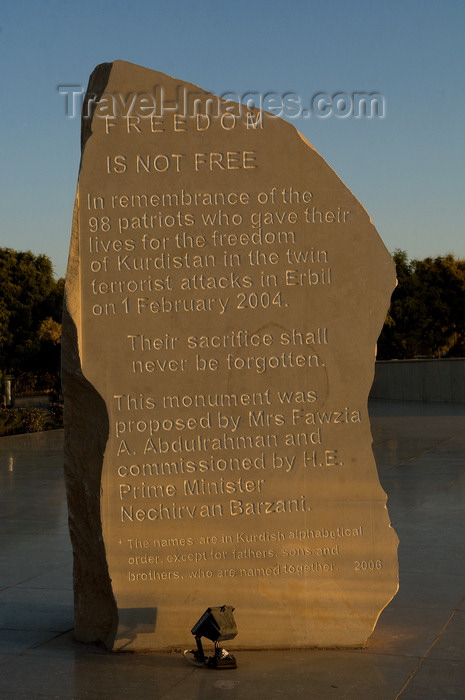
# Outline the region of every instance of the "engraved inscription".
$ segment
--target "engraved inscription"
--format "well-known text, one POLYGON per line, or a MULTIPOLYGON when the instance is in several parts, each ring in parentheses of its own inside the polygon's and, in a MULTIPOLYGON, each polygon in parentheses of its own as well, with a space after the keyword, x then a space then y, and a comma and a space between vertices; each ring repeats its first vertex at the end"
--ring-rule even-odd
POLYGON ((196 99, 187 99, 183 86, 168 77, 117 61, 111 68, 104 94, 96 101, 81 166, 76 229, 79 273, 72 278, 80 312, 75 317, 83 375, 103 400, 109 423, 101 474, 101 518, 109 575, 117 606, 137 617, 137 609, 158 608, 156 630, 140 633, 121 624, 115 644, 125 648, 161 648, 176 644, 166 610, 178 609, 175 627, 185 626, 186 607, 211 605, 218 589, 248 617, 252 610, 279 610, 280 640, 273 629, 263 641, 250 629, 244 630, 244 646, 309 646, 363 643, 378 613, 394 592, 395 535, 390 527, 371 451, 367 402, 376 339, 383 322, 393 278, 390 261, 365 211, 323 160, 290 125, 261 110, 238 110, 238 105, 220 100, 218 113, 211 112, 208 93, 195 89, 196 99), (285 617, 303 608, 314 611, 297 641, 285 617), (343 617, 356 609, 353 634, 343 617))

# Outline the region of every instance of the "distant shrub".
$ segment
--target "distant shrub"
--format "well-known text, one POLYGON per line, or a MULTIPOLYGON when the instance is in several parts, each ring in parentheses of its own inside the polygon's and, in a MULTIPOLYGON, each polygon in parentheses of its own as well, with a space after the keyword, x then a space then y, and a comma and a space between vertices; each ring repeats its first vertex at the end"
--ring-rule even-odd
POLYGON ((49 372, 35 372, 30 371, 26 372, 19 372, 14 375, 15 383, 15 391, 16 395, 37 393, 42 392, 48 392, 54 389, 57 383, 57 375, 49 372))
POLYGON ((20 416, 19 412, 13 409, 0 408, 0 436, 10 435, 15 434, 18 432, 24 432, 18 428, 22 425, 22 417, 20 416))
POLYGON ((47 423, 48 417, 48 410, 37 408, 28 408, 26 409, 18 409, 22 416, 22 432, 29 433, 43 431, 47 423))
POLYGON ((62 427, 62 422, 63 408, 62 404, 52 404, 49 410, 42 408, 24 408, 18 409, 12 408, 8 409, 0 408, 0 436, 4 436, 27 433, 39 432, 45 430, 58 428, 62 427))

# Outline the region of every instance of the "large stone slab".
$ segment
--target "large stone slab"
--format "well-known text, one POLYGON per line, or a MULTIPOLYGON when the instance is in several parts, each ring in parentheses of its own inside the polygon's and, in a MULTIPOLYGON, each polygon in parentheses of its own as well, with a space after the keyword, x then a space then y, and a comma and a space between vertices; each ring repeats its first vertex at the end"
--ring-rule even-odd
POLYGON ((190 628, 208 606, 233 605, 239 632, 233 646, 247 648, 363 646, 381 611, 397 591, 397 536, 391 527, 372 452, 367 400, 373 377, 375 346, 395 282, 394 266, 366 211, 323 159, 293 126, 274 116, 217 99, 197 87, 127 62, 99 65, 91 77, 83 118, 83 145, 66 290, 63 371, 66 406, 66 473, 74 557, 76 638, 100 642, 113 649, 162 649, 191 644, 190 628))

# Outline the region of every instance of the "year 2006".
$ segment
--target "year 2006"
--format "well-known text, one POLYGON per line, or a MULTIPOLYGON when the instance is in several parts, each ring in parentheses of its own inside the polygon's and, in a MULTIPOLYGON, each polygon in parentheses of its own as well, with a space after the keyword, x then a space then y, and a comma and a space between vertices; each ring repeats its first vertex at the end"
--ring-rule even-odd
POLYGON ((374 571, 383 569, 383 564, 381 560, 356 560, 354 563, 354 569, 357 571, 374 571))

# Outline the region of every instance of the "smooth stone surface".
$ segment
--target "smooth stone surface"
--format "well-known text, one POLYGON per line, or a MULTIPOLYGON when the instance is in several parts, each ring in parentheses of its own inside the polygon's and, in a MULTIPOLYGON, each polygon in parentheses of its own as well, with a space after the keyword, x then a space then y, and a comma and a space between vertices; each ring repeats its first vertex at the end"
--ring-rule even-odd
POLYGON ((372 452, 367 400, 374 370, 374 350, 395 283, 395 268, 366 211, 323 159, 292 125, 274 116, 221 100, 195 86, 132 64, 119 61, 97 67, 88 89, 97 99, 92 119, 84 119, 82 153, 66 292, 67 310, 64 321, 64 388, 66 403, 66 467, 75 569, 75 630, 80 641, 99 641, 114 649, 165 650, 180 645, 194 608, 200 616, 208 606, 226 604, 236 606, 241 648, 355 647, 364 645, 379 615, 397 591, 397 537, 390 523, 372 452))
MULTIPOLYGON (((0 439, 0 551, 8 555, 8 566, 19 574, 9 579, 8 588, 30 588, 29 605, 19 606, 16 621, 19 629, 0 629, 0 697, 10 700, 66 699, 101 700, 122 697, 161 700, 216 700, 220 697, 275 700, 291 697, 314 697, 320 700, 412 700, 462 698, 465 685, 465 648, 459 635, 463 635, 462 617, 465 609, 465 571, 458 572, 453 577, 444 572, 441 549, 463 551, 463 521, 465 517, 465 468, 463 460, 463 436, 465 432, 465 407, 431 407, 428 415, 424 406, 371 402, 374 448, 380 468, 380 478, 388 494, 390 507, 396 514, 392 521, 404 546, 400 560, 401 594, 384 610, 366 649, 354 651, 314 650, 283 652, 237 652, 238 670, 225 672, 213 672, 188 666, 179 654, 112 654, 73 642, 73 632, 48 632, 34 628, 42 605, 37 596, 37 585, 44 586, 42 570, 57 571, 57 558, 65 580, 71 577, 71 552, 69 544, 67 562, 61 559, 63 547, 55 548, 67 520, 62 467, 62 431, 0 439), (439 523, 441 514, 446 517, 449 497, 462 504, 462 509, 445 528, 429 522, 431 514, 439 523), (412 523, 423 528, 425 545, 434 532, 437 543, 432 549, 409 539, 414 530, 412 523), (408 443, 410 458, 408 462, 389 458, 389 446, 395 438, 400 456, 408 443), (422 463, 430 455, 438 468, 422 480, 422 463), (34 541, 29 530, 31 507, 37 515, 34 541), (17 528, 6 527, 13 512, 17 528), (448 472, 452 464, 457 481, 451 482, 448 472), (415 580, 409 575, 415 554, 415 580), (451 589, 450 579, 457 578, 457 585, 451 589), (456 471, 456 463, 461 460, 462 472, 456 471), (417 596, 423 581, 423 598, 417 596), (47 520, 38 517, 47 511, 47 520), (414 414, 405 422, 409 410, 414 414), (438 574, 430 581, 431 572, 438 574)), ((63 579, 62 601, 67 600, 64 618, 69 620, 73 613, 72 589, 63 579)), ((189 649, 194 639, 186 628, 184 642, 189 649)))

